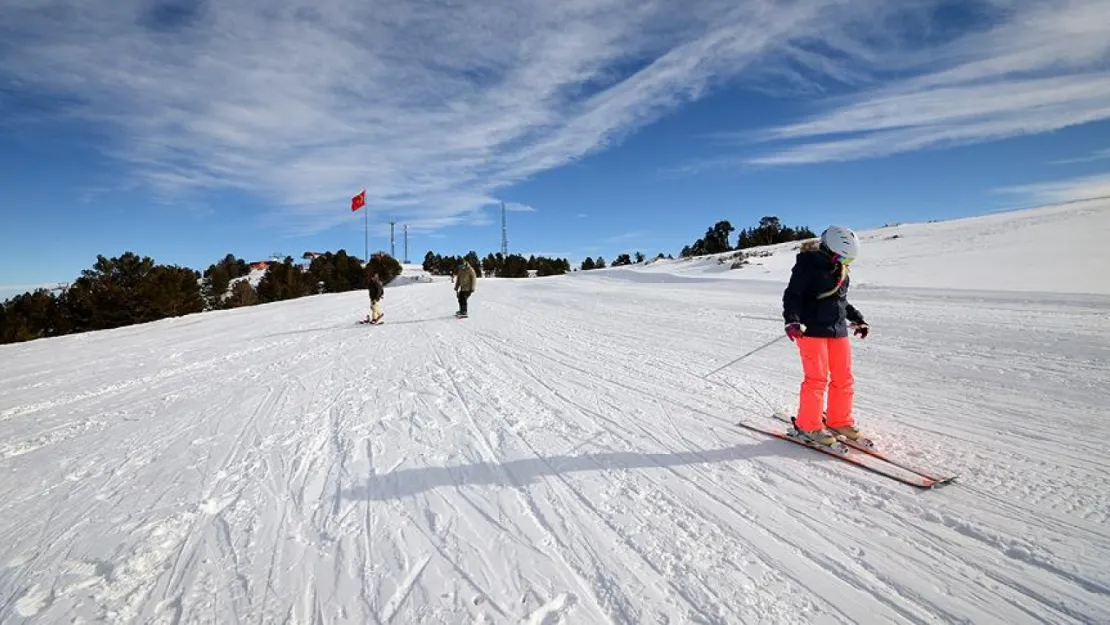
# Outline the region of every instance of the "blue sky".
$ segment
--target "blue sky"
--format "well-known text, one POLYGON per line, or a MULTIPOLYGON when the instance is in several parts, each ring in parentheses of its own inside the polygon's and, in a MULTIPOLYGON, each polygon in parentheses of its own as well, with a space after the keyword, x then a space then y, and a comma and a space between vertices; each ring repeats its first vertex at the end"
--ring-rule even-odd
POLYGON ((721 218, 743 228, 768 214, 818 231, 830 222, 865 228, 892 222, 942 219, 1110 193, 1110 19, 1103 0, 806 0, 743 2, 728 0, 492 0, 475 4, 422 0, 388 3, 336 0, 325 5, 196 1, 86 3, 73 1, 7 2, 0 11, 0 238, 0 298, 31 285, 70 280, 102 254, 114 256, 128 250, 201 270, 228 252, 250 259, 315 250, 363 251, 363 214, 349 212, 350 196, 368 189, 372 249, 389 249, 388 220, 410 224, 411 260, 426 253, 495 252, 500 246, 499 201, 508 202, 511 250, 581 258, 635 251, 676 253, 721 218))

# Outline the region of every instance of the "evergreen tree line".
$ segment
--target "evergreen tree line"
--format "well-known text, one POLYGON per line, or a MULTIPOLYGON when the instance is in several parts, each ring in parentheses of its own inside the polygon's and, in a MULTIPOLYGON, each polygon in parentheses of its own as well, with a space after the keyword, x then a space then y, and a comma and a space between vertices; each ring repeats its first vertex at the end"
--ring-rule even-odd
POLYGON ((425 257, 422 267, 425 271, 434 275, 453 275, 462 261, 466 261, 474 269, 478 277, 527 278, 530 271, 535 271, 537 276, 552 276, 564 274, 572 270, 568 259, 556 259, 533 255, 528 258, 517 254, 504 255, 500 253, 490 253, 481 261, 475 252, 471 251, 462 257, 454 256, 445 256, 429 251, 425 257))
MULTIPOLYGON (((784 227, 777 216, 766 216, 761 218, 758 226, 744 229, 739 232, 736 246, 731 246, 730 239, 735 227, 727 220, 719 221, 707 230, 704 236, 681 250, 680 257, 685 258, 723 253, 768 245, 815 238, 818 236, 807 227, 784 227)), ((625 253, 618 255, 611 265, 601 256, 596 258, 586 257, 579 268, 583 271, 645 263, 645 256, 640 252, 636 252, 632 255, 625 253)), ((654 259, 673 259, 672 255, 659 253, 654 259)))
MULTIPOLYGON (((0 304, 0 343, 11 343, 89 331, 110 329, 194 313, 268 303, 322 293, 333 293, 367 288, 367 281, 363 261, 341 250, 315 257, 307 269, 296 265, 291 257, 271 262, 255 288, 246 278, 252 269, 247 262, 229 254, 202 273, 185 267, 157 264, 151 257, 141 257, 129 251, 117 258, 107 258, 99 254, 96 263, 61 292, 43 289, 19 295, 0 304)), ((369 262, 387 284, 402 273, 401 263, 384 253, 377 253, 369 262)))
MULTIPOLYGON (((255 305, 324 293, 335 293, 367 288, 363 260, 342 250, 314 257, 306 270, 295 264, 290 256, 271 263, 255 288, 246 278, 252 269, 246 261, 229 254, 200 273, 186 267, 158 264, 152 259, 129 251, 114 259, 98 255, 96 263, 61 292, 43 289, 20 295, 0 304, 0 343, 11 343, 45 337, 116 328, 199 312, 255 305)), ((560 275, 572 271, 568 260, 533 256, 489 254, 482 260, 472 251, 462 257, 446 256, 429 252, 423 261, 424 270, 435 275, 453 275, 461 260, 466 260, 481 277, 524 278, 533 270, 540 276, 560 275)), ((758 226, 740 230, 735 248, 729 242, 735 229, 729 221, 720 221, 708 229, 703 237, 681 250, 680 257, 700 256, 812 238, 818 236, 807 227, 786 227, 775 216, 762 217, 758 226)), ((387 284, 403 272, 400 262, 381 251, 370 258, 370 264, 387 284)), ((617 255, 611 266, 616 267, 646 262, 643 253, 617 255)), ((603 257, 585 258, 579 269, 590 270, 609 266, 603 257)), ((657 259, 672 258, 659 253, 657 259)))
POLYGON ((807 227, 789 227, 782 225, 778 217, 766 216, 761 218, 758 226, 740 230, 735 248, 730 245, 730 236, 735 230, 734 226, 727 220, 717 222, 714 226, 708 228, 704 237, 683 248, 680 254, 682 258, 716 254, 762 246, 816 238, 816 234, 807 227))
MULTIPOLYGON (((603 269, 607 267, 614 267, 627 266, 635 264, 641 264, 646 262, 646 256, 641 252, 638 251, 633 254, 623 253, 617 256, 610 266, 602 256, 598 256, 596 259, 589 257, 585 258, 580 266, 580 270, 587 271, 597 269, 603 269)), ((673 259, 672 255, 660 253, 655 258, 655 260, 668 259, 673 259)))

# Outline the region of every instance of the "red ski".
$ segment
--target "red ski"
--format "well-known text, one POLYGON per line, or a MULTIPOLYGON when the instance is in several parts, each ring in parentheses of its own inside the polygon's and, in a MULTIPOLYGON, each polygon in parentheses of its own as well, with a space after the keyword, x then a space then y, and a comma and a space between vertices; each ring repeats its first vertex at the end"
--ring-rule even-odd
MULTIPOLYGON (((955 481, 958 476, 941 477, 928 470, 924 470, 899 459, 893 458, 876 448, 870 440, 862 443, 840 435, 836 435, 837 439, 846 446, 879 459, 891 465, 933 481, 938 484, 944 484, 955 481)), ((793 426, 793 421, 788 415, 776 411, 773 415, 776 419, 793 426)))
MULTIPOLYGON (((866 462, 860 457, 851 453, 858 449, 842 443, 838 448, 828 448, 812 443, 790 437, 785 432, 762 428, 738 421, 737 425, 743 428, 778 438, 819 452, 855 465, 863 469, 914 487, 924 489, 931 489, 951 482, 955 477, 938 479, 917 474, 910 476, 905 475, 882 465, 877 465, 866 462)), ((867 454, 879 460, 886 462, 886 458, 867 454)), ((896 469, 903 467, 887 462, 889 466, 896 469)))

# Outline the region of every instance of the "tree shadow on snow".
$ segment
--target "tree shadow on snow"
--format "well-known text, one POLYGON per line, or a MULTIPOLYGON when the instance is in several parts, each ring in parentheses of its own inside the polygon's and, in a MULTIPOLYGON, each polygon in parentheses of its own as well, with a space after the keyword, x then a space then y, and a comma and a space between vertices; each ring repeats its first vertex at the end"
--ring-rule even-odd
POLYGON ((484 486, 523 487, 536 482, 543 478, 577 472, 651 469, 710 464, 752 459, 763 456, 781 456, 792 451, 781 441, 769 440, 752 444, 742 444, 718 449, 664 453, 610 452, 570 456, 536 457, 500 463, 484 462, 451 466, 409 468, 369 477, 364 484, 343 490, 342 497, 349 499, 381 501, 405 498, 441 487, 484 486))

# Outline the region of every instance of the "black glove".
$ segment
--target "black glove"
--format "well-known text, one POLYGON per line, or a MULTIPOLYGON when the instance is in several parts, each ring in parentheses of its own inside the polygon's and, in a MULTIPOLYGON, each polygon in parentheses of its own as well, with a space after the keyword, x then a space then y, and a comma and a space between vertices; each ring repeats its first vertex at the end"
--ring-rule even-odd
POLYGON ((856 323, 850 324, 853 330, 855 335, 862 339, 866 339, 869 333, 869 328, 868 324, 860 322, 862 323, 856 323))

